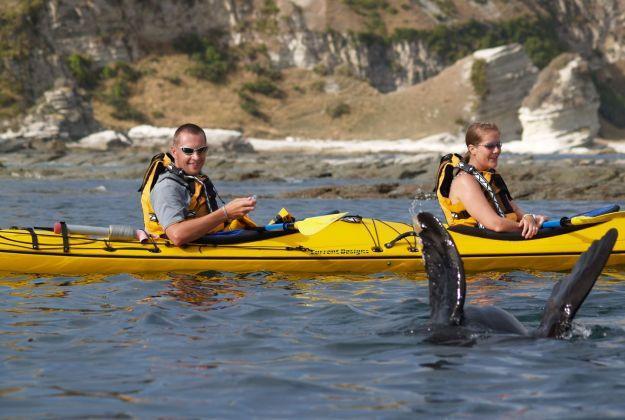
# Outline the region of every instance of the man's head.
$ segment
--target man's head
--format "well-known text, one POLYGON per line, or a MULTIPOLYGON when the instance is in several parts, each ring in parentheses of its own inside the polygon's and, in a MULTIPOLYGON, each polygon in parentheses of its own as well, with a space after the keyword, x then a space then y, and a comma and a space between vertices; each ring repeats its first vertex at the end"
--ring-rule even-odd
POLYGON ((170 150, 173 157, 175 166, 181 169, 188 175, 196 175, 200 174, 206 159, 207 143, 206 136, 202 128, 194 124, 189 123, 180 126, 176 131, 174 135, 172 145, 170 150))

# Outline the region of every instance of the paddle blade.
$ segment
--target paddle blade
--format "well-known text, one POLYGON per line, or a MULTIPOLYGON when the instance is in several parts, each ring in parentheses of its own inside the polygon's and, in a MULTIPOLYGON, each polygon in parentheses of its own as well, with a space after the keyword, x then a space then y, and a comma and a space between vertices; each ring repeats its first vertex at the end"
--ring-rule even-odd
POLYGON ((604 222, 617 217, 623 217, 624 212, 618 211, 620 210, 620 206, 616 204, 611 205, 595 209, 569 217, 564 217, 557 219, 544 222, 540 229, 555 228, 573 225, 584 225, 604 222))
POLYGON ((586 216, 591 217, 617 212, 620 210, 620 206, 616 204, 612 204, 610 205, 595 209, 572 216, 571 218, 579 216, 586 216))
POLYGON ((587 251, 581 255, 571 273, 566 277, 562 279, 553 287, 552 292, 544 310, 540 325, 534 334, 540 337, 546 337, 561 338, 570 330, 571 324, 578 310, 586 298, 606 264, 618 236, 617 229, 610 229, 600 240, 594 241, 587 251))
POLYGON ((466 286, 465 275, 462 261, 452 238, 440 222, 430 213, 423 212, 418 214, 417 221, 421 229, 418 233, 423 246, 422 252, 429 281, 429 298, 431 313, 430 320, 435 325, 461 325, 464 317, 464 304, 466 293, 466 286))
POLYGON ((595 216, 576 216, 570 219, 570 225, 582 225, 600 223, 616 218, 620 218, 625 217, 625 212, 621 211, 595 216))
POLYGON ((294 223, 294 227, 301 233, 306 236, 310 236, 318 233, 329 226, 333 223, 339 220, 344 217, 349 213, 344 212, 342 213, 332 214, 328 215, 312 217, 298 221, 294 223))

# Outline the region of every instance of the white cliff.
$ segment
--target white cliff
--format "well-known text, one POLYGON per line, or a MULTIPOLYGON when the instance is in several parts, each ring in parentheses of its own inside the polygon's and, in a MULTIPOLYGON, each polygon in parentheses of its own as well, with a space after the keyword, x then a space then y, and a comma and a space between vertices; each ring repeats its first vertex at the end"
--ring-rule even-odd
POLYGON ((504 140, 520 139, 522 127, 518 117, 518 112, 523 100, 531 89, 537 77, 538 69, 534 66, 521 46, 517 44, 504 46, 476 51, 472 56, 474 60, 483 60, 483 78, 485 85, 481 88, 483 92, 475 92, 481 97, 478 101, 475 113, 475 120, 495 122, 500 128, 504 140))
POLYGON ((527 150, 532 150, 536 153, 545 153, 582 146, 589 146, 599 131, 599 120, 598 116, 599 98, 591 78, 587 62, 576 54, 567 53, 559 56, 550 63, 540 74, 536 83, 519 111, 519 117, 523 126, 522 144, 527 150))

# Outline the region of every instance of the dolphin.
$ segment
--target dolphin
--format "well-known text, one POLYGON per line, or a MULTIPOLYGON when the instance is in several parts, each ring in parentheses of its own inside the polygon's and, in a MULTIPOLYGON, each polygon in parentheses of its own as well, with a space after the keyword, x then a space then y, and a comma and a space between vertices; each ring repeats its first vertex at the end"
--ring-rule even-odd
POLYGON ((478 306, 465 305, 466 291, 466 280, 462 261, 453 240, 447 231, 436 217, 426 212, 420 212, 416 218, 415 228, 422 242, 422 251, 429 283, 429 292, 431 331, 439 334, 440 341, 458 340, 466 337, 457 330, 450 332, 450 327, 460 327, 465 332, 512 334, 528 337, 549 338, 565 338, 570 331, 573 319, 601 273, 609 257, 618 235, 616 229, 611 229, 599 240, 592 243, 588 250, 581 255, 570 274, 556 283, 545 306, 540 324, 535 330, 529 331, 511 314, 500 308, 492 306, 478 306))

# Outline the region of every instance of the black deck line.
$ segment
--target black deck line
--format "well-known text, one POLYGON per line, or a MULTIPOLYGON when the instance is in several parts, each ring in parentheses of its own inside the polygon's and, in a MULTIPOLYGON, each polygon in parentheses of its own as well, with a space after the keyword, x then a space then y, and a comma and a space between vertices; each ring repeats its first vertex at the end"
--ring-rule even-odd
MULTIPOLYGON (((407 255, 403 256, 399 255, 389 256, 378 255, 356 256, 323 256, 319 255, 311 256, 287 257, 276 256, 272 257, 230 256, 221 256, 217 257, 209 256, 162 256, 152 254, 148 256, 112 255, 100 255, 78 254, 36 252, 28 251, 8 251, 2 250, 0 253, 35 255, 86 258, 92 258, 145 259, 152 260, 152 259, 193 260, 256 260, 254 261, 272 260, 347 260, 412 259, 416 257, 420 257, 420 254, 407 255)), ((471 258, 498 258, 550 256, 580 256, 584 251, 579 252, 532 253, 494 254, 461 254, 462 259, 471 258)), ((612 251, 610 255, 618 255, 625 254, 625 250, 621 251, 612 251)))

